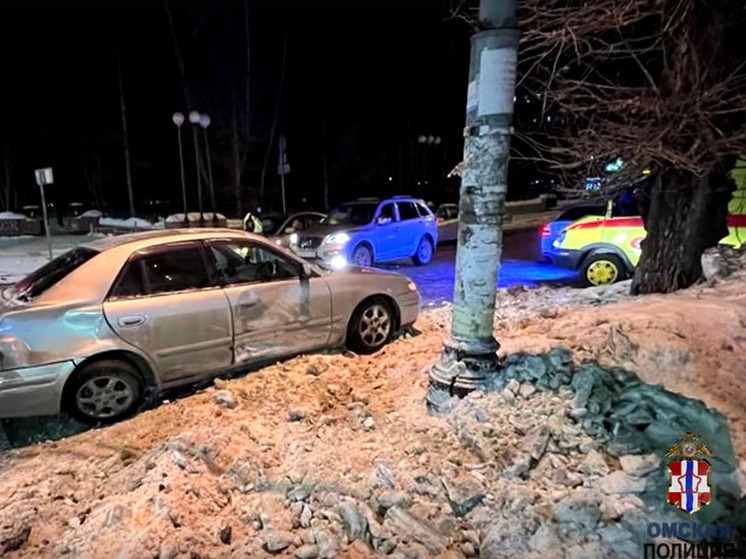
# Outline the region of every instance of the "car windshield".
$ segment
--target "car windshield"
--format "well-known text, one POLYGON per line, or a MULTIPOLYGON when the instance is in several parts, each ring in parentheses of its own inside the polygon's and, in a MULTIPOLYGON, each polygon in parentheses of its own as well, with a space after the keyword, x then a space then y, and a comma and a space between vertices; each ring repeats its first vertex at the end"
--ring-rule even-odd
POLYGON ((80 247, 71 250, 54 259, 24 278, 13 287, 12 293, 15 298, 28 301, 38 296, 61 280, 73 271, 98 254, 98 251, 88 248, 80 247))
POLYGON ((369 203, 354 203, 344 204, 337 207, 330 211, 329 215, 320 222, 326 225, 365 225, 370 223, 373 219, 378 202, 371 202, 369 203))
POLYGON ((276 233, 285 220, 285 216, 281 215, 268 215, 261 218, 262 228, 262 233, 268 235, 272 235, 276 233))

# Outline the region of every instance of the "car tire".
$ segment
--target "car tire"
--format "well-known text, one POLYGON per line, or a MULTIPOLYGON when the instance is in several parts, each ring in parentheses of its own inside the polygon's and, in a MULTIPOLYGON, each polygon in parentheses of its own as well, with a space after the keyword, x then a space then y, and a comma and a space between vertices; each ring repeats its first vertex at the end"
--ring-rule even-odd
POLYGON ((361 243, 353 249, 351 256, 351 264, 360 267, 370 267, 374 265, 374 261, 373 252, 370 246, 366 243, 361 243))
POLYGON ((63 408, 76 420, 90 425, 115 423, 135 413, 142 403, 144 391, 144 385, 141 375, 132 365, 124 361, 112 359, 102 359, 83 366, 68 382, 63 395, 63 408))
POLYGON ((613 254, 591 254, 585 261, 581 269, 581 278, 586 286, 593 286, 608 285, 625 279, 626 275, 626 269, 622 259, 613 254))
POLYGON ((390 341, 394 334, 395 326, 394 313, 390 304, 386 299, 379 297, 374 297, 360 304, 353 314, 348 325, 347 347, 358 354, 371 354, 379 350, 390 341))
POLYGON ((429 237, 423 236, 419 243, 416 251, 412 258, 414 263, 419 266, 423 266, 428 264, 433 260, 434 250, 433 244, 429 237))

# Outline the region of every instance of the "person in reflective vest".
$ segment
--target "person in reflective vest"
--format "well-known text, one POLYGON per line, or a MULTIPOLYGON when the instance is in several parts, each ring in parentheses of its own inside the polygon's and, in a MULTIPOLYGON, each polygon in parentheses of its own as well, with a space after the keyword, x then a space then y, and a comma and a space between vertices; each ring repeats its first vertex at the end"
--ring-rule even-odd
POLYGON ((250 212, 248 212, 243 220, 243 226, 246 231, 254 233, 261 234, 263 230, 263 228, 261 220, 250 212))

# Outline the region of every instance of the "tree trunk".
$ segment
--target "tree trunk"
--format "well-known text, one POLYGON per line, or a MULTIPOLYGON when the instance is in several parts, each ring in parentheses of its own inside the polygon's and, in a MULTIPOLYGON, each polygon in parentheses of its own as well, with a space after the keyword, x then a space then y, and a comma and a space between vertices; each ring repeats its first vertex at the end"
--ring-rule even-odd
POLYGON ((232 139, 234 162, 234 192, 237 212, 239 217, 243 217, 242 199, 241 192, 241 183, 243 164, 238 126, 238 117, 235 97, 233 103, 232 134, 232 139))
POLYGON ((3 194, 5 210, 10 211, 12 210, 11 203, 13 189, 12 188, 12 165, 7 152, 5 152, 3 159, 4 174, 3 187, 3 194))
POLYGON ((326 148, 327 144, 326 139, 326 132, 327 128, 326 121, 326 113, 322 117, 321 143, 322 157, 322 165, 323 191, 323 202, 325 211, 329 211, 329 205, 328 196, 329 190, 327 166, 327 153, 326 148))
POLYGON ((192 110, 191 101, 186 76, 186 71, 183 54, 177 37, 175 25, 171 11, 167 0, 164 0, 164 5, 168 20, 174 48, 174 52, 176 57, 179 70, 180 82, 187 110, 187 113, 192 110))
POLYGON ((703 278, 701 258, 705 249, 716 246, 721 239, 727 236, 727 208, 734 186, 732 180, 725 172, 717 171, 700 177, 691 173, 673 170, 662 172, 647 189, 648 201, 643 211, 643 217, 648 234, 642 244, 642 252, 631 287, 632 294, 667 293, 689 287, 703 278))
POLYGON ((286 59, 288 36, 288 20, 286 19, 285 24, 285 28, 280 75, 274 114, 271 128, 269 141, 262 168, 260 186, 260 199, 264 204, 266 173, 270 155, 273 146, 279 120, 281 104, 281 99, 285 76, 286 59))
POLYGON ((135 206, 131 172, 131 168, 128 131, 126 113, 126 106, 123 87, 122 66, 118 43, 115 48, 117 66, 117 73, 120 102, 120 106, 122 122, 123 143, 125 162, 125 174, 128 194, 129 210, 131 216, 135 217, 135 206))

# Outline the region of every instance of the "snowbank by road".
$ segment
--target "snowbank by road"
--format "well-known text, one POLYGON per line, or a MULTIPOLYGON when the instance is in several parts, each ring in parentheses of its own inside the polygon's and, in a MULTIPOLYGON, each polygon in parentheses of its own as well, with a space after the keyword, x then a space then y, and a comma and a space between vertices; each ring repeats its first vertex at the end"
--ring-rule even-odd
POLYGON ((148 230, 153 228, 153 224, 143 218, 132 217, 125 219, 106 217, 102 217, 99 221, 99 226, 126 229, 148 230))

